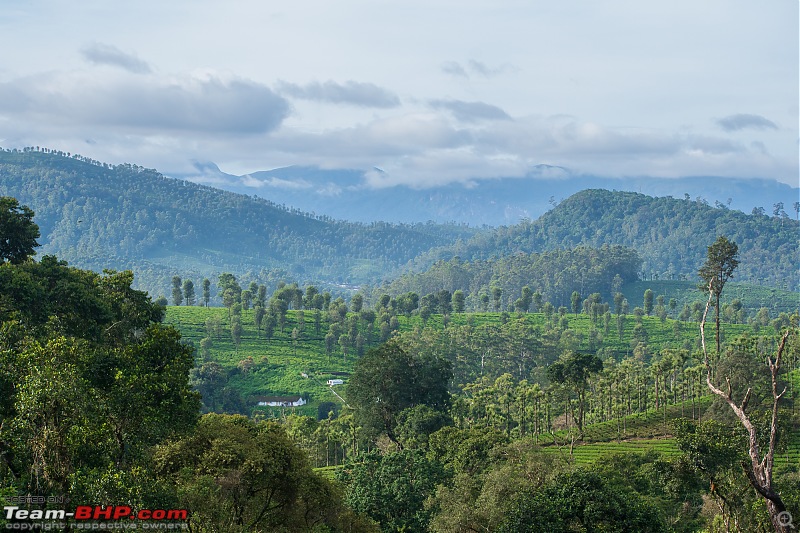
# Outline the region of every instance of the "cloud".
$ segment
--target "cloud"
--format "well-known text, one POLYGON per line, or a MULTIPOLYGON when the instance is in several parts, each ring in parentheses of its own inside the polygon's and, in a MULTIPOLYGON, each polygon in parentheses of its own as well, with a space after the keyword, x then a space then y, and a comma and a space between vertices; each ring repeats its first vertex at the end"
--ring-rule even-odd
POLYGON ((146 74, 151 72, 151 68, 148 63, 134 56, 123 52, 114 46, 100 43, 94 43, 83 48, 80 52, 86 60, 94 64, 107 65, 118 67, 135 74, 146 74))
POLYGON ((245 175, 240 178, 240 183, 246 187, 255 188, 269 187, 273 188, 291 190, 304 190, 309 189, 313 186, 307 181, 302 179, 294 181, 280 178, 272 176, 268 179, 259 179, 249 175, 245 175))
POLYGON ((352 80, 342 84, 329 80, 323 83, 313 82, 304 85, 300 85, 283 81, 278 83, 278 91, 288 96, 300 99, 352 105, 361 107, 392 108, 400 105, 400 100, 396 94, 371 83, 356 82, 352 80))
POLYGON ((150 76, 123 77, 98 80, 84 73, 62 74, 56 73, 18 79, 0 85, 0 118, 4 116, 72 129, 77 126, 91 126, 156 133, 184 132, 243 135, 265 133, 278 127, 290 111, 288 102, 264 85, 244 79, 223 80, 213 76, 186 76, 163 80, 150 76))
POLYGON ((770 129, 777 130, 778 126, 773 122, 762 116, 754 114, 736 114, 727 116, 716 121, 717 125, 726 131, 736 131, 744 129, 754 129, 763 130, 770 129))
POLYGON ((467 72, 458 62, 452 61, 448 61, 441 65, 441 71, 452 76, 468 78, 469 76, 467 72))
POLYGON ((445 109, 449 111, 459 120, 465 122, 474 122, 482 120, 510 120, 511 118, 505 111, 498 107, 481 102, 467 102, 459 100, 432 100, 428 103, 435 109, 445 109))
POLYGON ((490 78, 495 77, 508 71, 514 68, 509 65, 502 65, 498 67, 492 67, 484 63, 474 59, 469 59, 465 65, 455 61, 447 61, 441 65, 441 71, 449 75, 456 77, 470 78, 472 74, 486 78, 490 78))
POLYGON ((496 76, 504 72, 509 67, 503 66, 495 68, 490 67, 483 63, 474 59, 470 59, 468 62, 469 67, 471 71, 480 75, 487 78, 496 76))

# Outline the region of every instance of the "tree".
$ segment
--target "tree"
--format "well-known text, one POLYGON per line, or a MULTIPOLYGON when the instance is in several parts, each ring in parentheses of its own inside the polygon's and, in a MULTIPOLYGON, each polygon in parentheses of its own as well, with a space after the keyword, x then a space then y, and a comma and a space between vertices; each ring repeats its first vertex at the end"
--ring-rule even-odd
POLYGON ((160 324, 164 308, 152 303, 146 293, 132 289, 133 275, 130 271, 99 274, 70 267, 50 255, 38 262, 0 265, 0 284, 4 289, 2 311, 13 310, 14 320, 7 321, 0 311, 0 391, 4 395, 0 407, 0 458, 14 476, 18 490, 46 495, 67 491, 82 497, 90 485, 97 498, 107 498, 111 489, 106 473, 112 470, 122 479, 133 474, 150 446, 171 434, 181 432, 194 424, 199 405, 197 396, 188 389, 188 374, 193 365, 192 349, 181 342, 178 331, 160 324), (23 287, 5 285, 6 275, 13 272, 24 273, 32 288, 39 287, 39 299, 20 298, 23 287))
POLYGON ((501 300, 503 292, 502 288, 497 286, 491 287, 491 290, 493 303, 495 311, 499 311, 501 306, 501 300))
POLYGON ((35 254, 34 248, 39 246, 36 239, 40 237, 39 227, 33 222, 34 212, 27 206, 20 206, 18 201, 14 198, 8 197, 0 197, 0 264, 7 262, 14 264, 19 264, 35 254))
POLYGON ((172 297, 173 305, 178 306, 182 305, 183 299, 183 295, 181 287, 181 278, 178 276, 172 276, 172 297))
POLYGON ((647 316, 650 316, 653 310, 653 291, 649 288, 645 290, 644 295, 643 303, 644 311, 647 316))
POLYGON ((653 532, 669 531, 663 519, 646 500, 634 492, 610 485, 605 478, 591 471, 578 470, 561 474, 539 490, 525 490, 515 496, 508 515, 497 531, 504 533, 521 533, 545 531, 561 532, 578 531, 653 532))
POLYGON ((210 281, 208 278, 204 278, 202 283, 203 297, 204 306, 208 307, 210 299, 210 281))
POLYGON ((364 532, 377 530, 344 506, 343 498, 333 485, 313 472, 303 452, 289 437, 283 427, 273 422, 255 422, 244 416, 209 414, 204 416, 192 435, 160 445, 155 454, 154 463, 158 473, 172 483, 182 507, 192 509, 190 524, 191 531, 223 531, 233 533, 256 531, 342 531, 364 532))
POLYGON ((581 298, 579 293, 577 291, 573 291, 571 295, 571 307, 574 314, 577 315, 580 309, 581 298))
POLYGON ((707 249, 707 260, 698 272, 704 284, 701 288, 704 292, 710 290, 714 300, 716 332, 716 344, 717 354, 720 354, 720 301, 724 286, 729 279, 733 277, 733 273, 739 263, 738 258, 738 247, 735 242, 729 241, 725 236, 721 236, 707 249))
POLYGON ((253 297, 253 293, 249 289, 241 291, 241 301, 243 310, 249 310, 253 297))
POLYGON ((463 313, 465 310, 465 293, 461 290, 455 290, 452 296, 452 308, 455 313, 463 313))
POLYGON ((529 310, 533 301, 533 293, 529 286, 525 285, 521 290, 521 295, 520 299, 518 299, 516 307, 523 312, 527 313, 529 310))
POLYGON ((354 313, 359 313, 363 307, 364 299, 362 294, 358 293, 352 297, 351 302, 351 308, 354 313))
POLYGON ((187 306, 194 306, 196 297, 195 296, 194 285, 192 281, 187 279, 183 283, 183 295, 187 306))
POLYGON ((578 426, 581 437, 583 436, 584 417, 586 401, 586 392, 588 388, 588 380, 591 374, 599 372, 603 369, 603 362, 596 355, 581 353, 567 353, 548 367, 547 372, 549 379, 556 383, 563 384, 576 394, 578 402, 577 414, 573 412, 573 418, 578 426))
POLYGON ((241 339, 243 328, 242 329, 241 318, 238 316, 233 316, 231 319, 230 331, 232 340, 235 346, 237 353, 241 343, 241 339))
POLYGON ((391 342, 369 351, 356 362, 347 390, 348 403, 356 409, 356 418, 364 427, 385 433, 391 440, 399 445, 395 431, 399 414, 405 409, 419 405, 426 405, 434 410, 445 411, 450 407, 451 401, 447 386, 452 378, 452 363, 438 357, 425 355, 414 357, 408 353, 395 343, 391 342))
MULTIPOLYGON (((221 274, 218 279, 217 290, 219 295, 225 295, 226 291, 229 291, 235 302, 239 302, 241 298, 241 294, 242 290, 235 277, 233 274, 225 272, 221 274)), ((226 307, 230 307, 227 304, 226 307)))
POLYGON ((745 465, 745 470, 751 485, 765 500, 770 519, 777 533, 788 533, 793 527, 783 519, 787 510, 779 492, 774 489, 772 479, 775 448, 777 444, 779 403, 787 390, 785 386, 782 392, 778 393, 778 376, 781 366, 781 361, 789 336, 794 332, 791 328, 786 330, 780 339, 774 360, 769 355, 765 359, 771 375, 772 408, 769 435, 766 453, 762 455, 759 443, 759 430, 746 411, 753 389, 749 386, 739 404, 734 400, 730 379, 727 379, 727 393, 720 389, 712 382, 712 371, 705 340, 705 324, 709 308, 713 299, 718 297, 714 290, 713 279, 709 283, 709 295, 700 325, 701 344, 706 372, 706 383, 711 391, 726 402, 747 431, 749 440, 748 453, 751 465, 745 465))
POLYGON ((366 514, 381 524, 384 531, 412 531, 417 532, 428 531, 427 527, 434 510, 425 505, 426 499, 434 495, 438 485, 448 479, 440 462, 429 460, 422 451, 408 449, 383 455, 373 452, 359 458, 358 462, 340 471, 339 479, 346 487, 346 502, 357 512, 366 514))

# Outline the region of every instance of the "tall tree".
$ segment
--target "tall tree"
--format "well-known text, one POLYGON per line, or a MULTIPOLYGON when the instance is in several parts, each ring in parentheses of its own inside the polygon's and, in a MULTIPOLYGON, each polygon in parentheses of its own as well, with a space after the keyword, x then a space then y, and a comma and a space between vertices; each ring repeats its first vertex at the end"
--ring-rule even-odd
POLYGON ((650 316, 652 312, 653 308, 653 291, 649 288, 645 290, 644 295, 643 301, 644 311, 646 315, 650 316))
POLYGON ((196 301, 194 286, 193 281, 188 279, 183 282, 183 295, 187 306, 194 306, 196 301))
POLYGON ((173 305, 178 306, 182 305, 183 299, 183 295, 181 287, 181 278, 178 276, 172 276, 172 297, 173 305))
POLYGON ((793 329, 787 329, 780 339, 775 357, 766 356, 766 363, 771 375, 772 404, 769 437, 766 453, 762 454, 759 442, 760 428, 753 421, 751 415, 746 412, 753 390, 749 386, 740 403, 734 401, 730 378, 726 379, 727 383, 727 391, 723 391, 713 383, 711 366, 706 346, 704 329, 709 307, 715 295, 712 284, 709 288, 709 296, 700 325, 701 343, 706 371, 706 384, 711 391, 726 402, 748 432, 748 445, 749 465, 744 465, 749 482, 760 496, 764 498, 771 521, 776 533, 788 533, 795 527, 785 520, 786 506, 780 494, 773 486, 773 470, 775 449, 777 444, 779 403, 788 389, 784 386, 782 392, 778 392, 778 375, 781 369, 781 363, 789 336, 794 333, 793 329))
POLYGON ((452 308, 455 313, 463 313, 465 310, 465 293, 461 290, 455 290, 452 296, 452 308))
POLYGON ((491 287, 491 290, 494 308, 495 311, 499 311, 501 307, 501 300, 503 292, 502 288, 498 286, 491 287))
POLYGON ((707 248, 707 260, 698 272, 704 283, 701 287, 702 292, 710 290, 714 300, 716 333, 715 337, 717 353, 720 354, 720 301, 724 286, 729 279, 733 277, 733 273, 739 263, 738 258, 738 247, 736 243, 728 240, 726 236, 719 236, 715 242, 707 248))
POLYGON ((207 278, 205 278, 202 283, 203 297, 204 306, 208 307, 210 299, 210 280, 207 278))
POLYGON ((35 254, 34 248, 38 246, 37 240, 40 236, 39 227, 33 222, 34 212, 27 206, 20 206, 18 201, 14 198, 8 197, 0 197, 0 264, 7 262, 14 264, 18 264, 35 254))
POLYGON ((599 372, 603 369, 603 362, 596 355, 580 353, 567 353, 548 367, 547 374, 551 381, 564 385, 574 392, 578 399, 577 413, 573 412, 573 418, 578 426, 582 438, 583 434, 584 418, 589 377, 593 374, 599 372))
POLYGON ((573 291, 571 297, 571 307, 574 314, 577 315, 580 309, 581 299, 580 295, 577 291, 573 291))

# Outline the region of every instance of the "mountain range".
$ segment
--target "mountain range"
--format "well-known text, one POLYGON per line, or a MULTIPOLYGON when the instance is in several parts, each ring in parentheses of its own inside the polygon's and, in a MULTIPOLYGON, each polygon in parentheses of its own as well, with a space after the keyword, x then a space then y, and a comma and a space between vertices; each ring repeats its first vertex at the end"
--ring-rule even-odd
POLYGON ((322 214, 338 219, 362 222, 382 221, 408 223, 424 221, 465 223, 475 226, 495 226, 515 224, 526 218, 535 219, 574 193, 591 188, 643 193, 649 196, 689 198, 750 213, 756 208, 762 208, 770 215, 779 202, 791 214, 793 204, 800 196, 800 189, 770 179, 736 179, 707 176, 676 178, 630 177, 613 178, 575 174, 564 168, 542 165, 535 168, 526 177, 476 180, 417 189, 402 185, 381 185, 393 180, 380 169, 358 170, 334 170, 305 166, 291 166, 237 176, 223 172, 212 162, 196 162, 194 172, 175 174, 174 177, 212 186, 233 192, 257 196, 310 213, 322 214))
MULTIPOLYGON (((12 196, 33 209, 41 232, 39 255, 54 254, 74 265, 99 271, 108 268, 135 271, 137 286, 155 295, 169 293, 172 275, 194 279, 196 284, 206 277, 214 283, 221 272, 233 272, 244 284, 255 281, 273 289, 280 281, 316 284, 323 288, 344 293, 364 284, 376 285, 407 272, 421 272, 442 259, 484 260, 554 250, 619 245, 636 251, 642 260, 641 278, 693 280, 710 244, 722 233, 738 243, 742 259, 735 280, 798 291, 798 223, 785 210, 772 217, 767 211, 748 215, 719 202, 715 207, 703 198, 658 198, 642 194, 598 189, 585 190, 550 204, 550 209, 540 217, 496 228, 466 224, 363 222, 342 221, 320 212, 311 213, 256 196, 235 193, 165 176, 156 171, 129 164, 109 165, 63 152, 29 150, 0 150, 0 196, 12 196)), ((353 220, 388 207, 370 201, 350 206, 353 220)), ((337 205, 340 201, 334 194, 321 208, 337 205)), ((271 174, 271 179, 289 179, 289 174, 271 174)), ((445 195, 435 201, 444 203, 445 195)))

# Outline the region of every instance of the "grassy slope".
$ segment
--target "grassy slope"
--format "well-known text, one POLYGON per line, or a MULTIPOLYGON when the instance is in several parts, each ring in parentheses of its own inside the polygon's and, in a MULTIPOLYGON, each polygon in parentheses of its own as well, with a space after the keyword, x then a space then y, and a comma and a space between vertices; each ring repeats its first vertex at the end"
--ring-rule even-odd
MULTIPOLYGON (((740 283, 730 282, 725 285, 722 302, 726 304, 738 298, 748 310, 757 310, 762 307, 769 309, 771 317, 775 318, 781 312, 794 312, 800 308, 800 293, 769 287, 740 283)), ((654 298, 663 294, 666 305, 672 297, 678 301, 677 314, 681 311, 683 305, 698 301, 706 302, 707 294, 699 292, 697 282, 673 280, 649 280, 626 284, 621 291, 629 302, 631 309, 635 307, 642 307, 645 290, 649 288, 654 292, 654 298)))
MULTIPOLYGON (((665 422, 664 410, 649 410, 645 413, 633 414, 614 421, 586 425, 584 442, 576 442, 570 458, 569 441, 566 431, 561 431, 549 436, 550 440, 541 437, 542 449, 546 453, 558 454, 567 462, 578 464, 590 464, 604 455, 616 453, 633 453, 651 451, 668 456, 674 456, 680 453, 675 438, 669 434, 669 420, 680 417, 691 418, 691 407, 688 402, 681 405, 668 405, 665 422)), ((800 464, 800 424, 795 413, 794 420, 787 446, 775 453, 775 471, 779 473, 797 469, 800 464)), ((793 391, 800 391, 800 369, 792 372, 793 391)), ((701 401, 699 407, 704 410, 710 403, 712 397, 708 396, 701 401)))
MULTIPOLYGON (((228 312, 226 308, 180 307, 167 307, 166 322, 175 326, 182 332, 184 340, 194 344, 198 360, 200 340, 206 336, 205 319, 218 316, 223 324, 220 336, 212 339, 211 358, 227 369, 235 368, 243 360, 252 357, 255 364, 248 373, 240 373, 231 377, 231 385, 238 389, 245 399, 254 395, 281 395, 302 394, 308 398, 310 404, 303 411, 313 415, 316 406, 325 401, 341 402, 324 383, 335 375, 330 372, 351 372, 354 359, 352 351, 345 360, 338 343, 331 358, 326 357, 324 337, 328 329, 328 322, 323 318, 319 335, 316 331, 312 313, 306 310, 302 337, 294 343, 290 334, 298 324, 296 311, 289 311, 283 333, 276 329, 274 337, 268 341, 262 332, 256 332, 252 311, 243 311, 242 319, 243 331, 241 344, 237 352, 230 336, 228 326, 228 312), (304 379, 302 372, 310 376, 304 379)), ((644 317, 643 322, 648 333, 650 349, 677 348, 688 342, 694 347, 697 338, 697 324, 689 322, 677 324, 669 319, 664 322, 654 317, 644 317)), ((630 343, 635 322, 630 314, 625 320, 623 335, 619 336, 614 318, 607 334, 600 323, 599 329, 603 337, 603 346, 611 347, 620 358, 629 355, 631 350, 630 343)), ((471 324, 476 326, 490 324, 500 325, 501 316, 495 313, 453 314, 449 323, 453 326, 471 324)), ((567 315, 570 328, 583 335, 582 349, 588 349, 587 339, 592 320, 586 315, 567 315)), ((546 323, 542 313, 531 313, 524 315, 510 315, 511 320, 523 320, 528 324, 542 326, 546 323)), ((399 316, 400 331, 408 331, 422 324, 418 316, 407 317, 399 316)), ((723 324, 723 334, 732 336, 750 329, 746 325, 723 324)), ((428 321, 428 327, 442 327, 442 317, 434 315, 428 321)), ((342 386, 335 390, 343 396, 342 386)))

